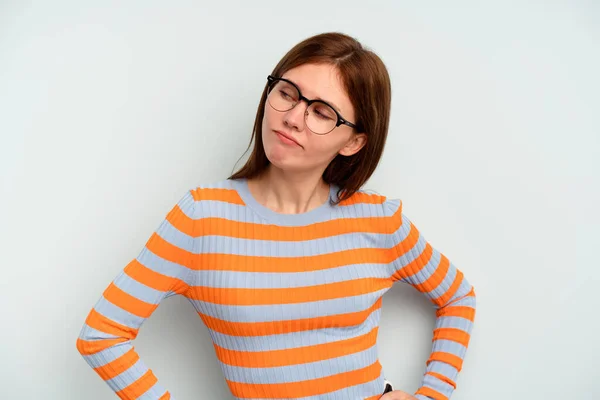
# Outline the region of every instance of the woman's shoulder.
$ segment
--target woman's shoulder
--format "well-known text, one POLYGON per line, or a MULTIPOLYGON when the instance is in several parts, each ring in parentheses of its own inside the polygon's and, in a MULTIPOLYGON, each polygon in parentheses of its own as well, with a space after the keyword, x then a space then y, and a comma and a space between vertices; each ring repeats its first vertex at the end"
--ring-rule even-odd
POLYGON ((402 199, 395 197, 389 197, 374 190, 362 188, 358 190, 349 198, 340 202, 340 206, 357 206, 362 208, 366 207, 374 211, 384 213, 380 216, 390 216, 402 211, 402 199))
POLYGON ((197 219, 208 210, 213 209, 215 204, 242 204, 241 198, 235 188, 235 183, 228 179, 223 179, 199 183, 194 185, 190 185, 182 196, 178 203, 179 208, 191 216, 197 219))
POLYGON ((190 191, 195 192, 209 192, 212 190, 222 189, 223 190, 231 190, 235 188, 235 181, 228 179, 220 179, 216 180, 201 182, 196 184, 190 188, 190 191))
POLYGON ((218 180, 208 181, 198 183, 188 188, 187 194, 191 196, 195 201, 212 200, 220 200, 229 201, 237 197, 238 197, 236 188, 237 184, 235 181, 228 179, 222 179, 218 180))

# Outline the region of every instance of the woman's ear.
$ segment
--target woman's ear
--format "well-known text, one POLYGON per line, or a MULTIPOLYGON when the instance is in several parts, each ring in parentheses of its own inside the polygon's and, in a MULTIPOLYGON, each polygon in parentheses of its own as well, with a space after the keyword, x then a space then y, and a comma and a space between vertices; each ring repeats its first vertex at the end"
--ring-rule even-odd
POLYGON ((359 133, 353 135, 348 141, 344 147, 339 151, 339 154, 345 156, 350 156, 357 153, 359 151, 366 145, 367 141, 367 135, 364 133, 359 133))

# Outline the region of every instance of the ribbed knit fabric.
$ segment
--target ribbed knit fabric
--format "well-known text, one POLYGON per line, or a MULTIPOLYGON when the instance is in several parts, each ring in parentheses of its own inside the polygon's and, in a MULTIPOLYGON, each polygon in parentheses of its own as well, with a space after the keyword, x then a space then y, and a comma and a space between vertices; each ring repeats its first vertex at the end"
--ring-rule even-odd
MULTIPOLYGON (((414 395, 420 400, 444 400, 450 398, 467 349, 475 313, 475 292, 461 272, 442 254, 430 245, 402 211, 402 201, 360 191, 336 206, 328 203, 302 214, 280 214, 258 203, 248 189, 247 180, 223 180, 192 189, 171 210, 136 258, 127 265, 107 288, 88 316, 77 340, 77 348, 85 359, 121 399, 173 399, 139 357, 131 344, 140 327, 165 298, 179 293, 189 300, 209 330, 222 371, 233 396, 238 399, 290 399, 321 400, 378 399, 383 391, 385 375, 378 360, 377 337, 383 295, 398 281, 410 284, 432 302, 436 318, 432 348, 421 385, 414 395)), ((337 186, 331 185, 330 198, 336 199, 337 186)))

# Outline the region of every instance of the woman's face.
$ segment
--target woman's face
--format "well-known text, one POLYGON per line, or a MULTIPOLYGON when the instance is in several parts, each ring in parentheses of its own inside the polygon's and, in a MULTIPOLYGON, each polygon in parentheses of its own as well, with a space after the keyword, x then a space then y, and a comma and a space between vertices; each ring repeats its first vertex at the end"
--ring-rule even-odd
MULTIPOLYGON (((267 100, 265 107, 265 112, 262 124, 262 139, 267 158, 276 167, 287 171, 306 172, 313 170, 322 172, 333 159, 339 154, 348 156, 358 152, 366 142, 366 134, 356 134, 351 127, 343 124, 324 135, 315 134, 306 126, 305 113, 307 106, 306 102, 302 101, 289 111, 281 112, 272 108, 267 100)), ((337 108, 342 117, 352 123, 356 122, 353 106, 340 81, 335 67, 327 64, 305 64, 286 72, 282 77, 296 84, 300 90, 302 95, 309 99, 320 99, 337 108)))

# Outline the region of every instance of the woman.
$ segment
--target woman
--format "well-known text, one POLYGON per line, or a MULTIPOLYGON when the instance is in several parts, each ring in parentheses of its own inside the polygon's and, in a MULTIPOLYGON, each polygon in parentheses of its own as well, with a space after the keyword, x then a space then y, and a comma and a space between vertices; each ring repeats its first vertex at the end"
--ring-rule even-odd
POLYGON ((440 400, 450 398, 467 349, 475 311, 475 292, 463 275, 447 258, 428 243, 402 211, 402 201, 364 192, 361 188, 374 171, 382 154, 388 130, 391 96, 389 75, 382 61, 353 38, 336 32, 309 37, 290 50, 267 78, 254 125, 252 154, 246 164, 228 179, 190 189, 166 217, 135 259, 113 280, 89 314, 77 342, 77 348, 94 369, 122 399, 170 399, 170 395, 138 357, 131 344, 141 326, 163 299, 177 293, 189 299, 210 331, 222 372, 235 399, 327 399, 440 400), (397 281, 408 283, 427 296, 436 308, 436 327, 433 333, 433 349, 420 387, 414 395, 390 388, 378 359, 376 342, 383 294, 397 281))

